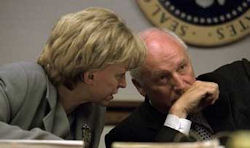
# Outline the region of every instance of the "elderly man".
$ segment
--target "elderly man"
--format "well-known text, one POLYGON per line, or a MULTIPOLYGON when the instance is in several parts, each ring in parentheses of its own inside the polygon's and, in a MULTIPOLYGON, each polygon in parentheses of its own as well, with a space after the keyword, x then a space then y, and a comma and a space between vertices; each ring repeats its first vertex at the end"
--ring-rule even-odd
POLYGON ((232 131, 242 129, 250 129, 250 120, 246 117, 250 117, 250 105, 248 97, 250 94, 250 64, 247 60, 237 61, 231 64, 226 65, 210 73, 199 76, 196 80, 191 63, 186 51, 186 45, 173 33, 164 31, 159 29, 153 28, 142 32, 141 36, 148 50, 146 60, 142 66, 136 69, 131 72, 133 82, 139 93, 145 97, 145 101, 126 119, 108 133, 105 138, 107 148, 111 147, 112 142, 119 141, 142 142, 164 141, 168 142, 177 141, 187 141, 211 139, 217 133, 223 131, 232 131))

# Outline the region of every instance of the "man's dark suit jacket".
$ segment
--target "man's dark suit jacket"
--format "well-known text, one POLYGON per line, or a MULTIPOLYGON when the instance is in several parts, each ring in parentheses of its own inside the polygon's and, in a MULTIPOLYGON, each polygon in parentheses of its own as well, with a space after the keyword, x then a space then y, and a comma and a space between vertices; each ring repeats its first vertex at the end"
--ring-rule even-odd
MULTIPOLYGON (((203 110, 203 115, 204 115, 215 134, 222 131, 234 131, 244 129, 250 129, 250 66, 250 62, 245 59, 220 67, 213 72, 202 75, 197 78, 198 79, 204 81, 216 82, 219 86, 220 93, 219 98, 214 105, 208 107, 203 110)), ((145 100, 132 114, 113 129, 105 136, 106 147, 109 148, 111 147, 112 142, 118 141, 135 142, 150 142, 159 141, 172 142, 178 136, 183 136, 182 141, 190 141, 191 139, 185 136, 179 132, 173 129, 163 126, 165 119, 167 114, 163 114, 159 112, 150 105, 148 99, 145 100)))

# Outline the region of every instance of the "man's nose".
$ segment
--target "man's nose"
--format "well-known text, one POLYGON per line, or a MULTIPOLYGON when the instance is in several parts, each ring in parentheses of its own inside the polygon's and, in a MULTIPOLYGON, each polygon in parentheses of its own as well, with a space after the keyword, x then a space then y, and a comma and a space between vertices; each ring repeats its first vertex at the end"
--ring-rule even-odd
POLYGON ((182 75, 176 74, 174 74, 172 78, 172 84, 175 90, 180 91, 185 91, 185 87, 186 87, 185 83, 181 76, 182 75))

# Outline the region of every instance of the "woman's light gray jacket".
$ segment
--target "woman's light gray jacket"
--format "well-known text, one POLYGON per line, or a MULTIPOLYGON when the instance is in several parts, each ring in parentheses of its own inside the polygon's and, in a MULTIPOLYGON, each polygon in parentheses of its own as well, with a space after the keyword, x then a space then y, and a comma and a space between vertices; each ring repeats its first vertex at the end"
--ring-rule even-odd
POLYGON ((104 119, 105 107, 96 104, 90 103, 83 104, 76 109, 72 114, 67 116, 64 110, 58 101, 57 92, 55 88, 48 79, 42 67, 36 63, 26 62, 19 63, 16 63, 5 65, 0 68, 0 139, 67 139, 69 140, 73 139, 82 140, 82 132, 81 127, 86 123, 91 129, 91 147, 97 148, 98 146, 101 134, 104 124, 104 119))

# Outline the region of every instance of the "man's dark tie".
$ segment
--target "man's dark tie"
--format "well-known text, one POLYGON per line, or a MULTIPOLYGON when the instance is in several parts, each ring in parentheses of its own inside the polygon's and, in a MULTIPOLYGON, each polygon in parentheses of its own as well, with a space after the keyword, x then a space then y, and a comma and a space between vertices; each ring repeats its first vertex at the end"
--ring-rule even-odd
POLYGON ((200 140, 211 140, 213 138, 212 135, 213 131, 207 122, 207 121, 200 112, 199 114, 193 115, 189 117, 190 118, 188 119, 192 121, 192 125, 190 131, 190 136, 193 136, 195 139, 200 140))

